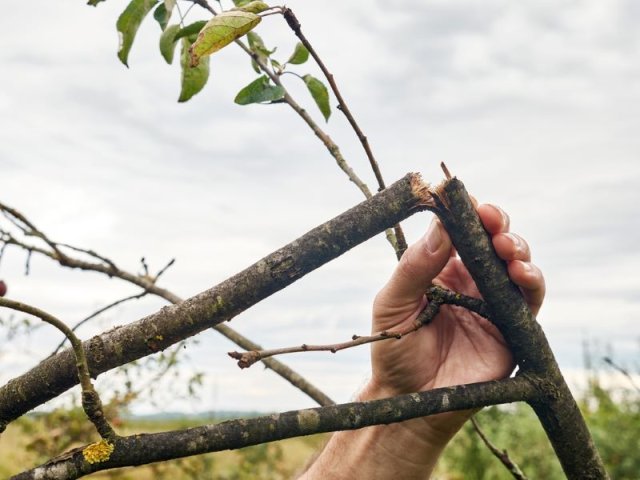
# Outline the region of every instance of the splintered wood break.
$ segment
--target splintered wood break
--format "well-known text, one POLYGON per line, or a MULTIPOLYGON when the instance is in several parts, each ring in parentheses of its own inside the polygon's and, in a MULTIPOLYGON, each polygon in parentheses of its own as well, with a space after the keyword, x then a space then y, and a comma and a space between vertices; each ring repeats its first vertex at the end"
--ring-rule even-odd
POLYGON ((410 177, 410 184, 412 193, 419 201, 418 206, 426 207, 427 209, 434 208, 435 204, 432 197, 432 193, 430 184, 424 181, 419 173, 412 173, 410 177))
POLYGON ((441 162, 440 166, 444 173, 447 180, 451 180, 452 176, 445 163, 443 162, 441 162))

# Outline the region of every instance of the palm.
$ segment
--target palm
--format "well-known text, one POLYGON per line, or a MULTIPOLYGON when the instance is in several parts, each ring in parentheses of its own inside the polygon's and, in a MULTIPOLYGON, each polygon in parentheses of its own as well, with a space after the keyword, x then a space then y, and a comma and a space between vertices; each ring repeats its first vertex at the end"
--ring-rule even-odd
MULTIPOLYGON (((394 389, 395 393, 406 393, 446 386, 498 379, 507 376, 513 368, 512 357, 499 332, 489 321, 459 307, 443 306, 432 323, 398 341, 379 342, 373 346, 372 359, 374 375, 379 382, 394 389)), ((433 282, 454 291, 476 297, 480 296, 474 283, 460 260, 456 258, 451 258, 433 282)), ((374 317, 374 330, 402 328, 410 325, 423 305, 419 302, 409 302, 390 309, 377 309, 386 313, 374 317)))

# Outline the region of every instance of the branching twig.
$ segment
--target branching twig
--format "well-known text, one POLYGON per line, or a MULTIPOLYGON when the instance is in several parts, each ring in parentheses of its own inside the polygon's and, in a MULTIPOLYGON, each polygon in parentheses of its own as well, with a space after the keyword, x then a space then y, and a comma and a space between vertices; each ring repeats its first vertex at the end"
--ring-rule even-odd
POLYGON ((402 330, 386 330, 370 336, 363 336, 353 335, 352 340, 334 344, 316 345, 303 344, 299 346, 262 350, 256 349, 244 352, 228 352, 229 356, 237 360, 240 368, 248 368, 256 362, 272 356, 293 353, 316 351, 327 351, 332 353, 362 345, 390 339, 400 340, 405 336, 416 331, 422 327, 431 323, 439 311, 441 304, 450 304, 464 307, 483 316, 488 317, 486 306, 482 300, 470 297, 450 291, 439 286, 433 285, 426 291, 429 302, 416 318, 412 325, 402 330))
MULTIPOLYGON (((386 186, 379 165, 375 157, 369 144, 367 136, 363 132, 349 108, 336 83, 333 75, 328 69, 314 48, 301 30, 301 26, 296 16, 290 8, 283 8, 282 13, 287 23, 292 30, 313 58, 327 80, 338 102, 338 108, 345 116, 360 142, 364 150, 372 170, 378 184, 378 192, 386 188, 386 186)), ((406 240, 400 224, 394 226, 396 241, 396 251, 398 260, 407 248, 406 240)))
POLYGON ((294 33, 309 52, 321 70, 328 82, 338 102, 338 108, 344 114, 360 141, 365 152, 379 187, 379 191, 383 190, 386 186, 378 163, 375 158, 366 136, 361 129, 351 112, 336 83, 333 75, 326 66, 311 44, 301 30, 301 26, 296 16, 290 8, 284 8, 282 13, 287 23, 294 33))
POLYGON ((50 240, 25 217, 18 211, 1 203, 0 204, 0 209, 8 220, 15 226, 23 232, 25 236, 32 236, 40 238, 51 247, 54 252, 58 255, 61 260, 64 258, 64 254, 58 249, 58 245, 50 240))
MULTIPOLYGON (((62 266, 103 273, 109 276, 118 278, 143 288, 147 292, 165 299, 174 304, 182 303, 183 299, 171 292, 156 285, 157 281, 175 261, 175 259, 170 260, 155 276, 148 275, 148 266, 145 275, 135 275, 117 267, 113 261, 92 251, 53 242, 43 233, 40 234, 49 242, 67 247, 79 252, 87 253, 93 257, 99 259, 104 263, 96 263, 88 262, 65 255, 63 263, 54 252, 27 244, 16 238, 8 232, 0 229, 0 242, 3 242, 3 248, 10 244, 29 251, 29 257, 33 251, 59 262, 62 266)), ((329 397, 303 377, 289 367, 274 359, 267 359, 263 362, 267 368, 272 370, 316 401, 321 405, 330 405, 334 403, 329 397)), ((221 324, 213 327, 220 333, 244 349, 260 349, 261 347, 226 325, 221 324)), ((14 209, 10 209, 31 225, 34 225, 25 216, 14 209)), ((60 349, 59 345, 54 354, 60 349)), ((108 309, 116 305, 112 304, 108 309)), ((98 311, 94 315, 102 312, 98 311)))
POLYGON ((528 480, 528 478, 522 471, 517 464, 512 461, 508 454, 507 450, 499 450, 486 436, 479 425, 474 415, 470 419, 470 420, 476 433, 478 434, 485 445, 492 453, 495 457, 499 459, 516 480, 528 480))
MULTIPOLYGON (((111 309, 128 301, 142 298, 151 292, 145 290, 138 294, 133 295, 122 298, 115 301, 97 310, 74 325, 71 329, 74 333, 78 328, 95 318, 106 311, 111 309)), ((67 341, 66 335, 65 337, 49 356, 49 357, 57 354, 67 341)))
POLYGON ((76 360, 76 367, 78 376, 82 389, 82 406, 89 420, 93 423, 101 437, 112 442, 117 436, 105 417, 100 398, 92 383, 86 357, 82 343, 70 328, 65 323, 41 309, 19 302, 0 297, 0 306, 25 313, 36 317, 60 330, 71 343, 76 360))
MULTIPOLYGON (((305 109, 300 106, 290 94, 279 78, 268 65, 243 42, 239 39, 234 41, 246 54, 250 56, 260 70, 264 72, 271 80, 276 85, 280 86, 284 91, 283 102, 289 105, 303 120, 320 140, 331 155, 335 160, 338 166, 347 176, 350 181, 354 183, 367 199, 371 198, 372 194, 369 188, 366 184, 355 172, 343 156, 339 147, 331 138, 312 118, 305 109)), ((385 234, 388 241, 394 249, 398 258, 400 258, 406 249, 406 240, 401 229, 394 233, 394 229, 385 229, 385 234)), ((191 0, 193 3, 198 5, 210 12, 215 16, 219 13, 205 0, 191 0)))
POLYGON ((15 476, 13 480, 27 480, 44 477, 55 468, 58 478, 76 478, 93 472, 120 467, 138 465, 229 449, 235 449, 282 439, 324 432, 359 429, 368 426, 393 423, 443 412, 473 409, 489 405, 528 400, 539 394, 530 380, 522 376, 503 380, 442 388, 384 399, 285 412, 256 418, 235 420, 183 430, 121 437, 115 444, 116 448, 109 459, 80 469, 81 459, 79 453, 71 452, 61 457, 52 459, 43 465, 15 476))

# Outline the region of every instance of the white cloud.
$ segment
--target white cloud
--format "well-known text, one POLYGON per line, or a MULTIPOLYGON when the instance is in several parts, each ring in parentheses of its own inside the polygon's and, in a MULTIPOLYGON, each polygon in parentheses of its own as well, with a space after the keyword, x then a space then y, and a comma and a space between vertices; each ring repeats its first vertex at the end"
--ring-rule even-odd
MULTIPOLYGON (((639 265, 637 216, 640 144, 637 133, 640 97, 638 54, 640 13, 634 0, 538 2, 534 3, 449 1, 343 2, 330 6, 293 0, 289 4, 331 69, 370 140, 388 181, 416 169, 435 182, 442 177, 436 165, 443 159, 479 199, 503 204, 512 215, 513 227, 531 242, 535 260, 543 267, 551 290, 542 318, 562 362, 572 365, 579 350, 574 330, 582 326, 597 336, 640 337, 636 271, 639 265)), ((246 58, 229 48, 213 61, 210 85, 186 105, 177 104, 179 70, 164 64, 157 51, 157 24, 145 22, 133 48, 129 71, 117 62, 114 24, 122 4, 106 1, 94 10, 81 4, 40 2, 14 5, 2 18, 0 62, 0 200, 20 209, 55 238, 98 250, 136 272, 142 255, 157 269, 174 256, 178 260, 162 284, 187 297, 225 278, 362 199, 312 133, 284 105, 240 107, 231 103, 236 91, 254 77, 246 58)), ((394 266, 393 254, 382 239, 375 239, 235 319, 232 324, 255 340, 271 346, 342 340, 366 328, 372 296, 394 266)), ((77 272, 64 272, 44 260, 34 260, 32 277, 23 278, 24 256, 8 249, 0 271, 13 293, 67 319, 79 319, 96 307, 132 290, 119 282, 77 272)), ((215 406, 232 409, 248 383, 256 390, 242 394, 243 408, 292 408, 305 401, 283 384, 271 391, 259 367, 246 376, 224 355, 224 342, 192 347, 219 386, 215 406)), ((328 387, 337 398, 348 399, 368 370, 366 348, 352 355, 283 358, 328 387)), ((326 128, 356 169, 372 184, 363 152, 337 110, 326 128)), ((295 44, 281 19, 269 17, 259 31, 285 58, 295 44)), ((135 304, 113 316, 115 323, 130 321, 158 307, 152 302, 135 304)), ((316 120, 321 118, 296 78, 285 80, 316 120)), ((429 220, 425 214, 406 222, 409 238, 417 238, 429 220)), ((54 340, 38 334, 44 352, 54 340)), ((12 360, 28 367, 20 356, 12 360)))

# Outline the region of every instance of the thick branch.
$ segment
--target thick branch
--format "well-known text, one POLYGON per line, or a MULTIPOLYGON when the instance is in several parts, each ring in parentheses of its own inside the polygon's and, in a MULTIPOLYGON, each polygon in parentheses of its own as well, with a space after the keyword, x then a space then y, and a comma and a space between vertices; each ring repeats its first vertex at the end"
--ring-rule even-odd
POLYGON ((433 209, 443 223, 458 253, 474 280, 489 309, 491 320, 499 328, 524 375, 533 374, 545 380, 536 382, 545 397, 530 402, 540 419, 554 447, 568 479, 602 479, 608 477, 579 409, 561 374, 543 331, 528 307, 518 287, 510 281, 505 263, 496 254, 489 236, 485 230, 461 181, 455 178, 450 178, 431 192, 436 205, 433 209))
POLYGON ((77 478, 92 472, 119 467, 140 465, 154 462, 259 444, 282 439, 325 432, 357 429, 373 425, 387 424, 444 412, 469 409, 530 399, 538 393, 535 388, 524 376, 503 380, 443 388, 385 399, 286 412, 252 419, 235 420, 178 431, 122 437, 115 444, 115 448, 109 459, 101 463, 87 464, 78 452, 71 452, 34 469, 15 476, 14 480, 54 478, 77 478))
MULTIPOLYGON (((265 298, 289 285, 303 276, 408 216, 427 207, 431 200, 426 186, 417 174, 409 174, 382 192, 311 231, 218 285, 178 304, 167 307, 143 319, 93 338, 84 344, 90 369, 93 376, 164 349, 171 345, 230 319, 265 298)), ((45 360, 28 372, 0 388, 0 431, 9 422, 48 400, 57 396, 75 384, 77 380, 73 374, 73 358, 67 351, 45 360)))

